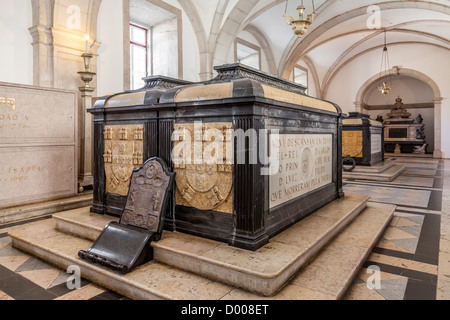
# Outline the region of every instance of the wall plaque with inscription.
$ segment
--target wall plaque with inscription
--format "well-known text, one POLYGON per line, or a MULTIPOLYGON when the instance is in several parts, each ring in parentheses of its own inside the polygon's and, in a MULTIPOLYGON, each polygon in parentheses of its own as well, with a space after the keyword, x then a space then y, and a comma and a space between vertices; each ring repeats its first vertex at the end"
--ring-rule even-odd
POLYGON ((71 196, 77 193, 78 164, 77 145, 77 124, 78 108, 76 92, 72 91, 4 83, 0 83, 0 207, 6 207, 54 198, 71 196))
POLYGON ((371 136, 371 142, 372 154, 377 154, 383 152, 382 134, 375 134, 371 136))
POLYGON ((270 137, 270 145, 278 150, 278 167, 272 168, 278 172, 274 175, 270 176, 270 208, 276 207, 310 192, 332 183, 332 135, 306 135, 298 134, 296 135, 282 135, 270 137))

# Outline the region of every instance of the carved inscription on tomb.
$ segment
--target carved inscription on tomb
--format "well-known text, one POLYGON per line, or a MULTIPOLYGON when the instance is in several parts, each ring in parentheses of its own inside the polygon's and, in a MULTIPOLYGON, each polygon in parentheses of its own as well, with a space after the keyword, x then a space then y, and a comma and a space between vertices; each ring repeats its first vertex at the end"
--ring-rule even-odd
POLYGON ((127 196, 131 177, 133 169, 140 167, 144 163, 143 154, 143 143, 144 129, 142 125, 129 125, 125 126, 105 126, 104 137, 105 152, 104 155, 104 163, 106 179, 106 192, 123 196, 127 196))
POLYGON ((363 157, 363 132, 361 131, 343 131, 342 155, 343 157, 347 157, 347 156, 359 158, 363 157))
POLYGON ((278 151, 278 162, 271 165, 271 171, 276 173, 270 177, 270 208, 273 208, 332 183, 332 135, 315 135, 293 134, 287 134, 283 135, 270 135, 270 141, 271 149, 278 151), (273 167, 277 164, 278 168, 273 167))
POLYGON ((371 153, 374 154, 381 153, 382 151, 382 138, 381 134, 372 134, 371 137, 371 153))
POLYGON ((164 198, 170 181, 170 176, 166 175, 162 166, 158 161, 154 160, 149 162, 142 168, 133 175, 130 186, 130 190, 125 209, 122 218, 121 223, 138 227, 145 228, 152 232, 157 232, 161 213, 164 202, 164 198))
POLYGON ((174 144, 175 155, 176 189, 176 203, 178 205, 200 209, 232 214, 233 210, 232 200, 233 180, 233 163, 232 150, 233 152, 232 139, 233 135, 231 123, 207 123, 203 124, 176 124, 175 127, 176 138, 174 144), (211 160, 214 156, 217 160, 211 160))

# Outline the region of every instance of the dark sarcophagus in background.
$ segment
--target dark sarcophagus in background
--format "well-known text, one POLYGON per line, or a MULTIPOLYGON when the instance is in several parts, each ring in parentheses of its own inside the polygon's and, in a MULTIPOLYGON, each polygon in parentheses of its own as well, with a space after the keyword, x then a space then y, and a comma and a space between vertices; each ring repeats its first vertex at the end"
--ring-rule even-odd
POLYGON ((218 76, 211 81, 200 83, 184 83, 165 78, 154 86, 150 85, 138 91, 119 94, 98 100, 92 110, 95 124, 95 183, 93 212, 118 216, 124 207, 132 170, 150 157, 159 157, 165 160, 170 170, 176 172, 176 184, 167 215, 165 230, 183 232, 228 243, 233 246, 251 250, 256 250, 267 243, 269 239, 318 209, 343 196, 342 187, 342 121, 340 108, 333 104, 304 95, 304 87, 238 64, 217 67, 218 76))
POLYGON ((355 112, 356 113, 349 113, 349 117, 343 120, 343 139, 342 156, 347 157, 348 156, 355 159, 356 165, 367 166, 371 166, 385 160, 384 159, 384 138, 383 123, 370 119, 371 116, 355 112))

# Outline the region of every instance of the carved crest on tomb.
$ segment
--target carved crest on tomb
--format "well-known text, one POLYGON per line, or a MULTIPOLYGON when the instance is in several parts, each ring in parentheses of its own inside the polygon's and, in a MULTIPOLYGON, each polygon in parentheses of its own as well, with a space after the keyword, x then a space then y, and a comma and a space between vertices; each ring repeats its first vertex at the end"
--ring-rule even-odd
POLYGON ((363 157, 363 132, 361 131, 343 131, 343 132, 342 155, 345 157, 349 156, 354 158, 363 157))
POLYGON ((104 162, 106 181, 106 192, 123 196, 127 196, 129 189, 130 181, 133 169, 137 168, 142 165, 144 161, 143 156, 143 143, 144 129, 142 125, 130 125, 126 126, 105 126, 104 133, 104 162))
POLYGON ((176 204, 197 209, 227 213, 233 213, 232 198, 233 168, 232 123, 207 123, 203 124, 175 124, 175 131, 178 137, 175 142, 174 149, 177 154, 174 161, 176 176, 176 204), (217 160, 211 160, 210 156, 217 160))

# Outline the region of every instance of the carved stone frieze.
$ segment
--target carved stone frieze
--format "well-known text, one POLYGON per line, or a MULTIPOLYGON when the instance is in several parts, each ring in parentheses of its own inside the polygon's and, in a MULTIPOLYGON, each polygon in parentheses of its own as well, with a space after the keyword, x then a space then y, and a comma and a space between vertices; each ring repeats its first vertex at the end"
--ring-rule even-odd
POLYGON ((206 123, 204 124, 176 124, 175 128, 178 138, 175 142, 174 151, 180 153, 175 156, 176 188, 176 201, 177 205, 225 213, 233 214, 233 199, 232 194, 233 186, 232 123, 206 123), (211 155, 219 161, 209 161, 211 155))
POLYGON ((129 125, 125 126, 106 126, 104 132, 105 146, 104 161, 106 180, 106 192, 123 196, 127 196, 129 188, 131 175, 134 169, 142 165, 144 161, 143 156, 143 145, 144 127, 141 125, 129 125))

